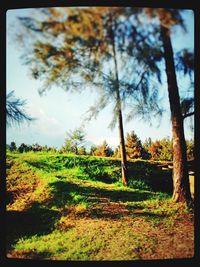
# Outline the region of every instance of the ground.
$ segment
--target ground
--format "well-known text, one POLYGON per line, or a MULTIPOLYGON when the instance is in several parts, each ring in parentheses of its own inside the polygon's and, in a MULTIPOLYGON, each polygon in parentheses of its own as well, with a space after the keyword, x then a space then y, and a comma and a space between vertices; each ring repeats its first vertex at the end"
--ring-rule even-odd
POLYGON ((68 162, 61 161, 61 157, 52 155, 51 156, 27 153, 10 155, 7 161, 7 186, 8 190, 7 221, 8 228, 7 237, 7 257, 16 258, 66 260, 132 260, 190 258, 194 255, 194 221, 192 211, 187 210, 185 205, 178 203, 174 204, 169 195, 151 190, 147 187, 139 188, 124 187, 118 182, 107 183, 96 179, 92 180, 82 172, 81 166, 69 166, 68 162))

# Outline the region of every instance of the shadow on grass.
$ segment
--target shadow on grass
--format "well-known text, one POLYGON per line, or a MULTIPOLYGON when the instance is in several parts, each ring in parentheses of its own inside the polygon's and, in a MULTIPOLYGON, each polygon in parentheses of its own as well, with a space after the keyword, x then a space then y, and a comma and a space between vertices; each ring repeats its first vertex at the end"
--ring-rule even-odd
POLYGON ((55 207, 60 208, 68 204, 80 204, 85 203, 92 204, 92 206, 84 211, 77 214, 75 216, 106 219, 118 219, 124 216, 130 215, 133 216, 140 216, 156 218, 162 218, 167 216, 165 215, 155 214, 151 212, 141 211, 146 207, 142 205, 142 201, 149 200, 155 197, 155 193, 151 192, 137 191, 133 192, 123 191, 119 189, 110 189, 98 188, 91 186, 84 186, 67 181, 58 181, 51 183, 51 192, 53 196, 51 200, 48 205, 50 207, 54 206, 55 207), (137 205, 126 205, 126 202, 141 202, 141 205, 135 204, 137 205))
POLYGON ((7 234, 6 232, 7 240, 7 249, 9 250, 12 244, 13 245, 19 238, 24 237, 29 237, 34 235, 38 235, 38 236, 49 233, 54 229, 54 225, 57 220, 58 220, 60 216, 59 212, 51 210, 46 208, 42 208, 38 202, 34 202, 32 206, 28 211, 7 211, 6 214, 6 228, 7 234))
MULTIPOLYGON (((129 186, 133 188, 137 188, 142 189, 149 187, 152 191, 159 192, 172 193, 173 187, 172 179, 172 175, 171 171, 164 171, 159 169, 156 165, 146 161, 137 161, 133 162, 129 161, 131 162, 127 162, 128 168, 128 174, 129 186)), ((120 160, 109 159, 96 157, 96 158, 87 156, 87 157, 80 156, 76 156, 76 168, 80 168, 80 174, 79 179, 85 180, 100 181, 109 184, 121 180, 121 164, 120 160)), ((74 157, 70 156, 58 156, 53 159, 55 160, 39 161, 25 161, 30 165, 39 169, 49 172, 63 170, 63 168, 70 169, 74 169, 74 157)))
MULTIPOLYGON (((137 217, 144 217, 150 219, 157 219, 161 220, 164 218, 169 217, 168 215, 162 214, 156 214, 151 212, 147 212, 135 210, 128 210, 123 212, 122 213, 120 209, 118 210, 106 211, 103 209, 99 209, 93 208, 95 209, 91 209, 90 213, 85 215, 96 219, 96 218, 106 220, 113 220, 119 219, 125 216, 137 217)), ((83 214, 80 215, 83 216, 83 214)))
POLYGON ((52 164, 51 166, 48 162, 42 161, 32 161, 26 160, 24 161, 30 165, 30 166, 43 170, 43 171, 48 172, 57 171, 61 169, 61 166, 59 165, 54 164, 54 165, 52 164))
MULTIPOLYGON (((53 193, 53 199, 52 197, 51 205, 57 207, 57 208, 61 207, 67 203, 67 201, 71 201, 72 205, 74 200, 75 201, 77 200, 73 199, 73 193, 78 195, 82 197, 84 202, 86 201, 92 203, 97 202, 97 203, 101 202, 101 199, 107 199, 107 201, 117 202, 138 201, 143 201, 149 199, 151 199, 154 193, 152 192, 145 192, 141 191, 129 192, 116 189, 111 190, 93 187, 91 186, 81 186, 77 184, 71 182, 65 181, 57 181, 50 184, 51 190, 52 195, 53 193)), ((81 199, 80 197, 80 201, 81 203, 81 199)), ((77 204, 79 203, 75 203, 73 204, 77 204)))

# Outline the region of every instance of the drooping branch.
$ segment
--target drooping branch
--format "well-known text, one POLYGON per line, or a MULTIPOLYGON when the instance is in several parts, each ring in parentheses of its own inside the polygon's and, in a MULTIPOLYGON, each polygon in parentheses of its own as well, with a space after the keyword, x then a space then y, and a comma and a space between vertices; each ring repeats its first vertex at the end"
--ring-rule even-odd
POLYGON ((17 123, 18 124, 25 121, 31 121, 36 119, 34 118, 33 118, 26 114, 26 113, 23 108, 27 101, 14 97, 14 91, 12 91, 7 95, 6 104, 6 120, 8 125, 9 125, 13 123, 17 123))
POLYGON ((183 115, 183 119, 187 118, 188 117, 192 116, 196 113, 195 112, 191 112, 183 115))

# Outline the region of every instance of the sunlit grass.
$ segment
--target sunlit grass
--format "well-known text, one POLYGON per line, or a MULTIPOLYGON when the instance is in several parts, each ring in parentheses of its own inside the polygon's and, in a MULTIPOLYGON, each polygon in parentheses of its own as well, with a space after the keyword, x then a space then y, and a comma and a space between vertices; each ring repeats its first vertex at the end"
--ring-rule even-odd
MULTIPOLYGON (((68 260, 126 260, 159 258, 158 245, 161 236, 169 232, 168 240, 172 230, 178 229, 178 223, 182 221, 183 214, 191 222, 192 217, 183 205, 172 203, 170 191, 160 186, 156 189, 156 183, 159 179, 167 185, 169 173, 159 171, 154 164, 144 161, 129 162, 131 173, 129 185, 124 187, 121 183, 120 162, 116 160, 86 156, 82 157, 77 156, 75 166, 73 155, 39 152, 29 152, 27 153, 8 153, 7 158, 7 192, 9 197, 7 201, 8 221, 8 256, 19 258, 30 258, 68 260)), ((166 257, 170 258, 177 253, 174 248, 166 252, 166 257)))

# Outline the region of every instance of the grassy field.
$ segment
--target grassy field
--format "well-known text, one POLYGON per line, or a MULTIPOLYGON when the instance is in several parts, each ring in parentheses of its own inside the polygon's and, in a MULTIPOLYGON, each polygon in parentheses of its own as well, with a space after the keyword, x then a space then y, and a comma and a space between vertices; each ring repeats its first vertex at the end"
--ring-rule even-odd
POLYGON ((108 158, 84 156, 77 156, 43 152, 29 152, 20 154, 16 153, 7 153, 7 235, 7 257, 16 258, 66 260, 120 260, 189 258, 193 257, 194 247, 194 236, 193 213, 189 211, 181 204, 175 204, 171 201, 172 185, 171 172, 159 169, 155 162, 141 161, 129 161, 129 183, 127 187, 122 186, 120 182, 120 161, 108 158))

